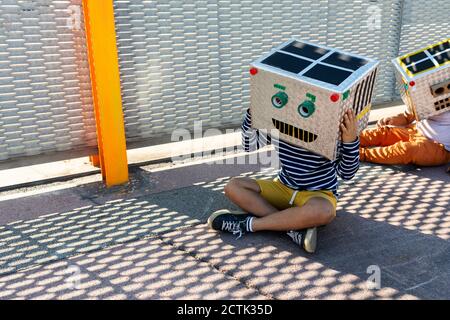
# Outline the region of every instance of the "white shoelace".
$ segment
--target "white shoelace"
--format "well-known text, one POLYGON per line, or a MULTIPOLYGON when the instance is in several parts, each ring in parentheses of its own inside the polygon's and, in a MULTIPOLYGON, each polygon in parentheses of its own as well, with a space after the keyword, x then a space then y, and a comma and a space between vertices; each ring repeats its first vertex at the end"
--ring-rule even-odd
POLYGON ((240 226, 240 223, 242 222, 236 221, 223 221, 222 224, 222 230, 224 231, 228 231, 232 233, 234 234, 232 235, 238 235, 236 239, 237 239, 241 238, 244 233, 240 226))
POLYGON ((302 234, 300 232, 294 231, 290 231, 286 233, 288 234, 287 235, 292 238, 293 241, 299 245, 302 245, 302 234))

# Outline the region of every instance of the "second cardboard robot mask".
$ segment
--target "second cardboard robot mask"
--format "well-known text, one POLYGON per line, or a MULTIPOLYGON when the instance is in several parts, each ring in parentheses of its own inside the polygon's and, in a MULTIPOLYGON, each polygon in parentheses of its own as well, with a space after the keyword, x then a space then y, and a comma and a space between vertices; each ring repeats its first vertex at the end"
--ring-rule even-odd
POLYGON ((332 160, 336 158, 337 144, 340 138, 340 131, 339 127, 343 114, 347 109, 352 108, 358 120, 359 132, 367 126, 377 69, 378 62, 372 59, 293 39, 281 45, 259 59, 252 63, 250 71, 251 75, 251 103, 250 107, 253 119, 252 126, 257 129, 268 130, 278 130, 280 139, 309 150, 332 160))
POLYGON ((393 63, 397 71, 396 75, 398 82, 398 86, 402 99, 408 107, 414 114, 417 120, 423 120, 450 110, 450 38, 415 52, 404 55, 393 60, 393 63))

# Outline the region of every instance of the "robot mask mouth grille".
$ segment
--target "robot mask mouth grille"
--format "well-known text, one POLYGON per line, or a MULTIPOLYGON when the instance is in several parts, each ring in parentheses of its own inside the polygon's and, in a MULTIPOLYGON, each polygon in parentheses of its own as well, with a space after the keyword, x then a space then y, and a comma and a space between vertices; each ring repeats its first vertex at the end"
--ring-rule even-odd
POLYGON ((280 121, 272 118, 272 122, 276 129, 280 131, 280 133, 293 137, 307 143, 313 142, 317 139, 317 135, 302 129, 295 127, 294 126, 280 121))

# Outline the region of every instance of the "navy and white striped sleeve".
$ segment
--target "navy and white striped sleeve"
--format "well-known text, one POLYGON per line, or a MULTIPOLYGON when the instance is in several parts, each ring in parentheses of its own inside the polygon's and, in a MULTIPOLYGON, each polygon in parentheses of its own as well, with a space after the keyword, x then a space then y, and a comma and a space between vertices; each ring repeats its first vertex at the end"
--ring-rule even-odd
POLYGON ((359 168, 359 149, 360 143, 358 137, 354 142, 348 143, 341 143, 341 152, 339 160, 336 169, 339 176, 344 180, 348 180, 352 179, 355 175, 359 168))
POLYGON ((251 110, 247 109, 242 126, 241 125, 242 133, 242 143, 243 147, 246 152, 254 151, 271 142, 267 141, 267 137, 260 133, 260 131, 251 127, 252 121, 250 111, 251 110))

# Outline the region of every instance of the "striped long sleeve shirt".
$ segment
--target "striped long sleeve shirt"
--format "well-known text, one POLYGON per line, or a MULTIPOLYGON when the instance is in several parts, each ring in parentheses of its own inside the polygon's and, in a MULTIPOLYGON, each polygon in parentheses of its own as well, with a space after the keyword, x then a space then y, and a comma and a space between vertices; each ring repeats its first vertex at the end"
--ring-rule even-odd
POLYGON ((332 161, 321 156, 268 135, 264 134, 258 130, 251 128, 251 116, 248 109, 242 125, 242 142, 245 152, 253 151, 268 144, 273 144, 279 156, 281 166, 278 177, 281 182, 290 188, 296 190, 306 190, 310 191, 319 190, 327 190, 331 191, 338 197, 337 189, 338 185, 337 175, 344 180, 349 180, 353 178, 359 167, 359 139, 351 143, 339 143, 338 147, 336 160, 332 161))

